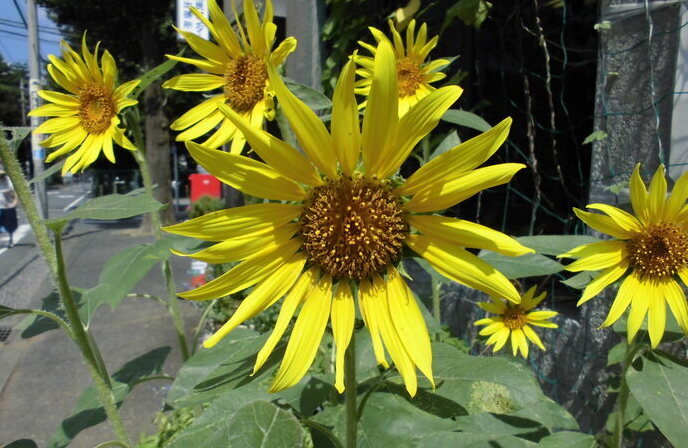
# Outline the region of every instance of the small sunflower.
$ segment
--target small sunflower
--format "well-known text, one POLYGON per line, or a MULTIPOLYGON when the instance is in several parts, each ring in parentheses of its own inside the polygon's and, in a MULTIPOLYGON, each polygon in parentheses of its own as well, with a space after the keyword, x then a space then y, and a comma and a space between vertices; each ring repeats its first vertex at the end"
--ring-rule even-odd
MULTIPOLYGON (((443 79, 446 75, 438 71, 448 65, 450 61, 443 59, 439 59, 426 62, 429 53, 437 45, 438 35, 427 41, 427 24, 422 24, 417 36, 415 36, 415 20, 411 20, 406 31, 406 48, 392 20, 388 21, 392 33, 398 83, 399 108, 398 113, 401 118, 411 107, 436 89, 429 84, 443 79)), ((368 96, 372 83, 375 51, 376 47, 359 41, 360 45, 371 53, 372 57, 364 56, 356 56, 356 63, 362 67, 357 70, 357 74, 363 78, 356 82, 356 94, 368 96)), ((383 32, 371 26, 371 32, 378 43, 384 40, 391 43, 383 32)))
POLYGON ((516 356, 518 352, 526 359, 529 351, 528 339, 542 350, 546 350, 539 337, 530 326, 538 326, 548 328, 558 328, 557 324, 547 321, 559 313, 552 311, 530 311, 542 302, 546 296, 545 292, 534 298, 536 287, 532 286, 523 296, 520 303, 515 304, 500 298, 491 297, 491 302, 485 302, 477 304, 484 310, 499 316, 485 318, 477 321, 473 325, 487 325, 480 332, 480 336, 490 336, 486 342, 488 346, 492 345, 494 352, 499 351, 510 338, 513 355, 516 356))
POLYGON ((621 209, 605 204, 590 204, 587 208, 602 211, 602 215, 573 208, 576 215, 589 226, 598 231, 613 236, 612 240, 597 242, 580 246, 558 257, 579 258, 565 268, 570 272, 601 271, 587 286, 578 302, 579 306, 597 295, 607 287, 625 275, 606 319, 601 327, 610 326, 630 307, 627 329, 628 341, 633 340, 647 315, 650 340, 653 348, 660 343, 665 328, 667 304, 682 329, 688 333, 688 309, 681 283, 688 286, 688 208, 686 201, 688 194, 688 173, 682 175, 675 185, 672 193, 667 198, 667 185, 664 166, 660 166, 656 171, 647 190, 640 176, 640 163, 631 175, 630 192, 631 203, 635 216, 621 209))
MULTIPOLYGON (((271 0, 267 0, 262 23, 252 0, 244 0, 244 15, 246 23, 246 31, 237 18, 236 24, 240 35, 240 40, 215 0, 208 0, 210 20, 195 8, 191 7, 191 12, 203 22, 217 43, 213 43, 192 33, 178 30, 192 49, 204 59, 196 59, 167 55, 171 59, 194 65, 207 73, 182 74, 163 82, 163 87, 182 91, 205 92, 222 88, 222 93, 212 96, 183 114, 170 125, 171 130, 183 131, 176 137, 176 141, 189 141, 204 135, 217 127, 210 137, 201 144, 214 149, 232 140, 231 153, 240 154, 246 141, 241 132, 220 110, 220 105, 226 105, 255 127, 261 128, 265 118, 271 121, 274 117, 273 91, 268 77, 266 65, 269 60, 279 66, 296 47, 296 39, 288 37, 272 52, 276 30, 273 20, 273 8, 271 0)), ((232 0, 235 17, 239 16, 232 0)))
POLYGON ((203 344, 210 348, 241 323, 265 310, 285 295, 273 333, 257 356, 255 371, 261 367, 283 335, 297 309, 301 308, 271 390, 276 391, 295 385, 311 366, 329 319, 332 325, 336 352, 335 387, 344 391, 344 354, 353 332, 355 316, 354 294, 357 290, 359 311, 372 336, 375 357, 382 366, 388 366, 385 349, 400 372, 410 396, 417 391, 416 367, 432 382, 432 358, 429 336, 417 301, 397 268, 406 246, 424 258, 442 274, 456 281, 518 303, 520 296, 512 284, 495 269, 464 248, 485 248, 514 257, 532 251, 508 236, 476 223, 427 213, 448 208, 489 187, 505 183, 525 165, 511 163, 478 168, 505 140, 512 120, 507 119, 489 131, 435 158, 406 179, 392 178, 415 145, 436 126, 440 118, 462 93, 458 86, 448 86, 431 93, 400 119, 396 115, 398 99, 394 53, 389 43, 381 42, 376 52, 375 73, 361 128, 354 90, 355 67, 351 60, 346 64, 335 89, 330 133, 316 114, 288 90, 272 64, 267 65, 270 81, 304 153, 251 124, 226 105, 219 108, 244 134, 253 150, 265 163, 244 156, 221 152, 188 141, 187 148, 196 161, 219 179, 244 193, 274 201, 220 211, 165 228, 170 232, 218 243, 190 256, 210 263, 241 261, 234 268, 206 285, 178 295, 189 300, 211 300, 255 286, 226 324, 203 344))
POLYGON ((126 149, 135 150, 136 148, 124 134, 124 129, 118 127, 120 120, 118 115, 124 108, 137 104, 137 101, 127 97, 141 81, 135 80, 127 82, 117 87, 117 67, 114 59, 108 51, 104 51, 98 65, 98 43, 92 55, 88 50, 85 33, 82 40, 82 55, 75 52, 66 42, 62 41, 62 59, 49 54, 50 64, 46 67, 54 81, 68 92, 67 94, 48 90, 39 90, 38 95, 49 103, 30 111, 28 116, 52 117, 41 124, 34 132, 40 134, 53 134, 40 144, 49 148, 56 148, 47 157, 45 161, 49 162, 76 149, 74 153, 67 158, 62 170, 63 175, 68 172, 76 173, 82 171, 97 159, 101 152, 113 163, 115 163, 113 141, 126 149))

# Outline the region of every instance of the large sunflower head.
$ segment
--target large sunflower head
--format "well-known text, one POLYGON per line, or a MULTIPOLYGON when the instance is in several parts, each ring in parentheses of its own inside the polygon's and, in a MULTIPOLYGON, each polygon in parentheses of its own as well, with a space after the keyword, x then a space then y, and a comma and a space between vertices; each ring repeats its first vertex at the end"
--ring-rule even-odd
POLYGON ((507 182, 524 165, 502 164, 476 169, 506 140, 510 119, 434 159, 405 180, 394 175, 417 143, 436 126, 441 116, 458 98, 462 90, 454 85, 435 90, 399 119, 395 58, 391 45, 382 41, 376 50, 375 69, 369 100, 361 125, 354 90, 355 67, 351 61, 344 68, 334 92, 332 119, 329 132, 317 115, 288 90, 271 63, 267 74, 304 153, 251 124, 226 104, 219 107, 229 120, 243 132, 253 150, 264 162, 187 142, 190 154, 213 175, 244 193, 266 199, 265 203, 224 210, 165 228, 169 231, 218 243, 190 256, 209 262, 240 261, 232 270, 199 288, 179 294, 186 299, 205 300, 222 297, 256 285, 226 324, 204 343, 211 347, 240 324, 284 298, 274 332, 258 356, 255 368, 260 368, 283 335, 297 309, 301 308, 271 390, 276 391, 294 385, 302 378, 313 361, 329 319, 331 323, 336 347, 336 388, 343 391, 343 356, 354 329, 356 295, 361 315, 371 334, 377 362, 387 367, 387 353, 397 367, 411 396, 417 389, 416 367, 432 382, 430 340, 417 302, 397 268, 406 245, 451 279, 518 303, 520 296, 508 279, 464 248, 483 248, 515 256, 530 251, 512 238, 476 223, 432 214, 456 204, 483 189, 507 182))
POLYGON ((76 173, 82 171, 97 159, 101 152, 114 164, 115 160, 113 141, 124 148, 132 150, 136 149, 124 134, 124 129, 118 127, 120 120, 118 115, 124 108, 137 104, 137 101, 127 97, 141 81, 135 80, 117 86, 117 68, 114 58, 106 49, 98 62, 99 43, 92 54, 89 50, 83 35, 81 55, 73 50, 66 42, 62 42, 62 59, 49 54, 50 64, 46 67, 54 81, 69 93, 63 93, 39 89, 38 95, 48 103, 30 111, 29 116, 52 117, 41 124, 34 132, 41 134, 53 134, 40 144, 53 149, 45 161, 50 162, 57 157, 75 151, 67 158, 62 170, 62 174, 69 172, 76 173))
POLYGON ((532 286, 523 296, 520 303, 515 304, 501 298, 491 297, 491 302, 478 303, 481 308, 497 316, 477 320, 474 325, 486 325, 480 332, 480 336, 490 336, 485 343, 489 346, 493 346, 494 353, 498 351, 511 339, 512 354, 516 356, 519 352, 526 359, 529 351, 528 340, 544 351, 545 347, 531 326, 536 326, 548 328, 558 328, 557 324, 548 321, 559 313, 552 311, 531 311, 543 301, 546 296, 545 292, 535 297, 536 286, 532 286))
POLYGON ((567 270, 574 272, 587 271, 600 271, 585 289, 578 305, 584 303, 597 295, 608 286, 624 277, 607 317, 602 326, 611 325, 631 306, 627 327, 628 339, 632 340, 648 315, 648 330, 652 347, 656 347, 661 340, 665 327, 667 304, 683 330, 688 333, 688 309, 681 283, 688 285, 688 207, 685 202, 688 197, 688 173, 682 175, 675 185, 672 193, 667 198, 667 184, 664 167, 660 166, 654 174, 648 190, 641 179, 639 163, 631 176, 630 185, 631 204, 635 215, 607 204, 589 204, 588 209, 600 210, 601 214, 574 209, 577 216, 593 229, 611 236, 611 240, 592 243, 580 246, 560 256, 579 259, 567 266, 567 270))
MULTIPOLYGON (((388 21, 392 35, 398 83, 398 110, 399 116, 405 115, 409 108, 436 89, 429 84, 443 79, 446 75, 438 71, 449 64, 449 60, 441 59, 426 61, 431 50, 437 45, 438 35, 427 41, 427 24, 422 24, 416 37, 415 30, 415 20, 411 20, 406 31, 406 41, 405 45, 392 20, 388 21)), ((376 47, 362 42, 358 42, 362 47, 370 52, 372 56, 357 56, 356 61, 360 68, 356 71, 362 78, 356 84, 356 93, 367 96, 369 94, 373 76, 374 58, 376 47)), ((378 29, 371 27, 370 29, 377 42, 386 41, 392 43, 386 35, 378 29)))
POLYGON ((167 55, 171 59, 194 65, 206 73, 183 74, 167 80, 162 87, 178 90, 201 92, 221 90, 188 111, 171 124, 171 129, 182 132, 176 136, 176 141, 189 141, 202 136, 214 129, 213 134, 201 144, 211 148, 216 148, 230 141, 232 153, 239 154, 247 141, 234 124, 221 113, 219 106, 226 105, 255 127, 261 127, 265 118, 272 120, 274 116, 273 91, 267 73, 267 61, 272 60, 275 65, 281 64, 296 47, 296 40, 290 37, 286 39, 272 52, 276 30, 273 20, 273 8, 271 0, 266 1, 262 22, 252 0, 244 0, 245 27, 238 21, 238 14, 232 1, 239 37, 215 1, 209 0, 209 19, 194 7, 190 11, 204 22, 215 42, 211 42, 191 33, 178 30, 189 45, 202 59, 198 59, 167 55))

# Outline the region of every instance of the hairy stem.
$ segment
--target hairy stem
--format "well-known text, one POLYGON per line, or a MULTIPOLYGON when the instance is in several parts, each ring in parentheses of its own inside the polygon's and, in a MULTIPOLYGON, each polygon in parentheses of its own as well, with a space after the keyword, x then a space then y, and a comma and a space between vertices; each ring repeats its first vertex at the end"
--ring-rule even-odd
POLYGON ((619 393, 616 404, 616 413, 615 426, 612 443, 612 447, 618 448, 622 448, 624 438, 623 433, 624 429, 625 413, 630 392, 628 386, 626 379, 627 371, 637 355, 644 349, 644 344, 635 342, 629 342, 626 348, 626 352, 622 368, 621 377, 621 381, 619 389, 619 393))

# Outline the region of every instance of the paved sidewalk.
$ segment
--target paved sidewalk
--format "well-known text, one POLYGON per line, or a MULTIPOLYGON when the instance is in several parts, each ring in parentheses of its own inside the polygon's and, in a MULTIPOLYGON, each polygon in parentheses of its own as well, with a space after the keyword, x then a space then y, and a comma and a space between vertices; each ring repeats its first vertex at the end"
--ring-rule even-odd
MULTIPOLYGON (((90 383, 90 377, 74 344, 59 330, 50 331, 29 339, 22 339, 19 331, 14 330, 5 342, 0 343, 0 446, 20 438, 33 439, 40 448, 44 446, 63 419, 70 415, 80 394, 90 383)), ((166 346, 173 347, 164 366, 164 373, 174 374, 182 362, 171 318, 164 308, 151 300, 125 299, 117 310, 111 312, 106 305, 97 312, 92 325, 94 337, 101 349, 109 371, 114 372, 126 362, 155 348, 166 346)), ((151 241, 152 237, 139 235, 136 221, 122 224, 99 224, 95 222, 77 222, 65 239, 65 251, 71 285, 87 288, 94 286, 106 260, 123 249, 151 241)), ((46 267, 31 244, 32 236, 28 235, 13 251, 14 261, 11 272, 7 267, 0 256, 0 289, 0 304, 15 307, 40 307, 41 299, 52 291, 46 267)), ((154 431, 153 416, 162 406, 165 388, 171 382, 159 380, 144 383, 136 387, 123 404, 121 412, 131 438, 137 441, 141 433, 154 431)), ((79 434, 70 446, 89 448, 115 438, 108 424, 102 423, 79 434)), ((156 266, 133 291, 165 296, 165 289, 160 269, 156 266)), ((189 260, 173 256, 172 263, 178 290, 185 290, 189 260)), ((188 302, 180 302, 189 333, 197 323, 198 313, 188 302)), ((24 318, 13 316, 0 322, 0 327, 9 327, 24 318)))

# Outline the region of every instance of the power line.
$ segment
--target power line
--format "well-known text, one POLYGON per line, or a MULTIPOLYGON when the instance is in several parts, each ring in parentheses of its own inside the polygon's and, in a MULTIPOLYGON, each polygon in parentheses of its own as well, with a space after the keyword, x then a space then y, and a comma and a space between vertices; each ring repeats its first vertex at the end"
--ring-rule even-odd
MULTIPOLYGON (((0 33, 3 33, 8 35, 20 37, 24 39, 26 39, 29 37, 25 34, 23 34, 12 31, 0 29, 0 33)), ((42 42, 55 44, 59 44, 61 42, 57 40, 43 39, 42 37, 40 40, 42 42)))
MULTIPOLYGON (((26 28, 18 21, 14 21, 0 18, 0 25, 8 26, 9 27, 16 28, 24 30, 26 28)), ((55 31, 48 29, 39 26, 39 30, 44 33, 61 36, 64 34, 59 31, 55 31)))
POLYGON ((18 13, 22 20, 26 29, 28 29, 28 25, 26 20, 20 7, 17 0, 13 0, 13 1, 18 13))

